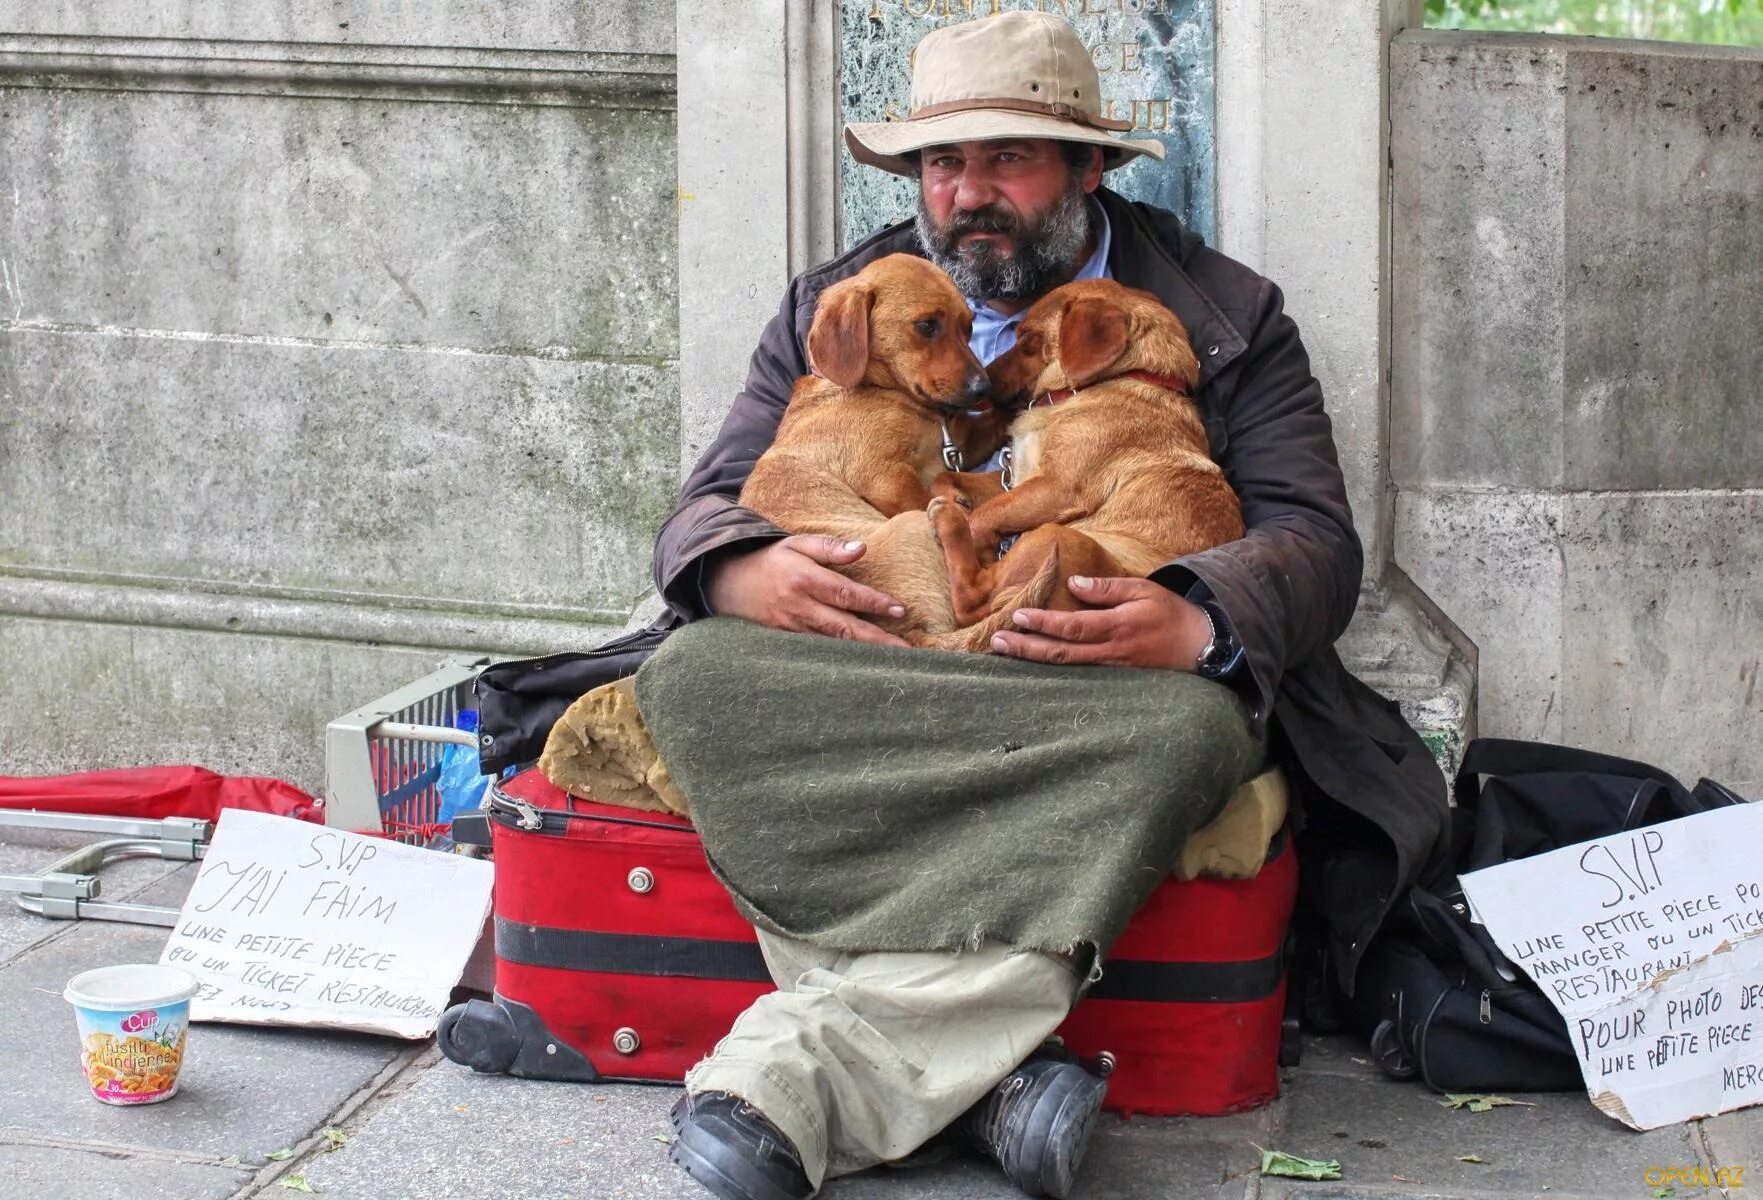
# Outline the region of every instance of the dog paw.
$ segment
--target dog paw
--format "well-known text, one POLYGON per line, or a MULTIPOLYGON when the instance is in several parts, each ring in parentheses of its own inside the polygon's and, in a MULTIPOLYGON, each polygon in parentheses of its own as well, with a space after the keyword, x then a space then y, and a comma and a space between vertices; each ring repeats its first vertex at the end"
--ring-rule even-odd
POLYGON ((933 480, 930 489, 934 497, 965 510, 972 509, 972 502, 956 481, 957 477, 950 473, 943 473, 933 480))
POLYGON ((942 546, 942 535, 940 527, 940 515, 948 503, 945 497, 935 496, 929 502, 926 509, 927 516, 933 541, 938 545, 942 546))

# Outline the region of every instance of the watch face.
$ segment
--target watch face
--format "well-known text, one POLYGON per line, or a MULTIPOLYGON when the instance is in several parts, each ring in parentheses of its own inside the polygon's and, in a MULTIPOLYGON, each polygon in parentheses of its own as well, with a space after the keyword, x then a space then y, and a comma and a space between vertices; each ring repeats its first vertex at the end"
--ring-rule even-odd
POLYGON ((1215 678, 1221 675, 1233 656, 1232 641, 1220 611, 1209 603, 1201 606, 1206 611, 1212 630, 1212 638, 1200 657, 1197 669, 1202 676, 1215 678))

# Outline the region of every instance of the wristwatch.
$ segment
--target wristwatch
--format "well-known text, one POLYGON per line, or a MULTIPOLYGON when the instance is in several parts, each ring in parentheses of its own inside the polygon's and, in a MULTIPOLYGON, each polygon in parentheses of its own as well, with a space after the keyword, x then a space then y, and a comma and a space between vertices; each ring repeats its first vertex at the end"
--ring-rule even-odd
POLYGON ((1208 619, 1211 637, 1196 658, 1196 671, 1200 676, 1211 679, 1220 679, 1235 669, 1242 657, 1242 649, 1234 637, 1228 620, 1221 609, 1214 601, 1201 601, 1198 606, 1208 619))

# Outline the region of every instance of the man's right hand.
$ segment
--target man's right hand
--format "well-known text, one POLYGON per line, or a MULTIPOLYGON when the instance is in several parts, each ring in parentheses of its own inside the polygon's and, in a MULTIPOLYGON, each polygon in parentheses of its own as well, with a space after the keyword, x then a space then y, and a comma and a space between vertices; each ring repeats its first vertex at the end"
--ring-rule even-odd
POLYGON ((892 597, 857 582, 831 568, 855 562, 864 553, 864 544, 815 535, 793 535, 759 549, 729 557, 706 567, 704 591, 713 614, 735 616, 783 630, 809 632, 884 645, 905 647, 907 643, 864 618, 874 616, 904 617, 905 607, 892 597))

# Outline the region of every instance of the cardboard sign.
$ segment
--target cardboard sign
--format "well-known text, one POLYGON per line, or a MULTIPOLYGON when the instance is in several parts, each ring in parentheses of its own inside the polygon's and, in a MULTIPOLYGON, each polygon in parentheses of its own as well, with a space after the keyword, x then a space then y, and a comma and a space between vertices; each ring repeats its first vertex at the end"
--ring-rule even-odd
POLYGON ((1461 876, 1474 916, 1564 1015, 1594 1105, 1633 1127, 1644 1130, 1763 1102, 1763 853, 1763 804, 1739 805, 1580 844, 1461 876))
POLYGON ((433 1033, 451 990, 459 979, 489 911, 493 871, 489 862, 395 843, 267 814, 226 810, 160 961, 194 973, 202 987, 192 1002, 192 1020, 341 1028, 419 1039, 433 1033))

